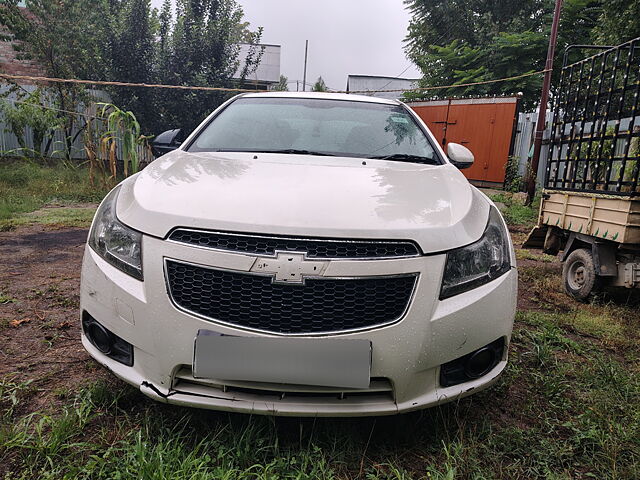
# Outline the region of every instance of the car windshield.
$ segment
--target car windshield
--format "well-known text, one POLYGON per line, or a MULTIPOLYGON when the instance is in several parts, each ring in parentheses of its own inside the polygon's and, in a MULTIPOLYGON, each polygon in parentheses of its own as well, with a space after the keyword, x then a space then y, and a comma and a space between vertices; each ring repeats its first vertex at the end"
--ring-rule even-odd
POLYGON ((433 164, 442 163, 426 135, 405 108, 398 105, 342 100, 270 97, 261 98, 249 97, 236 100, 220 113, 195 139, 187 149, 192 152, 218 152, 223 151, 291 153, 374 158, 433 164))

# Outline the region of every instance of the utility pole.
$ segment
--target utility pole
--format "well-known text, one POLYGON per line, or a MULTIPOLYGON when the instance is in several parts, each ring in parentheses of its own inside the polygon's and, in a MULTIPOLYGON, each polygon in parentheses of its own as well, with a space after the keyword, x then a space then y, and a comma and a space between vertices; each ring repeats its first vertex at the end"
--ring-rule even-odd
POLYGON ((545 127, 546 113, 552 74, 553 62, 557 40, 559 22, 562 8, 563 0, 556 0, 554 14, 547 55, 544 78, 541 96, 534 140, 534 149, 528 177, 527 194, 527 203, 531 204, 535 195, 536 183, 536 179, 545 127))
POLYGON ((302 88, 303 92, 306 91, 306 83, 307 65, 308 45, 308 40, 306 40, 305 49, 304 69, 303 78, 303 83, 302 88))

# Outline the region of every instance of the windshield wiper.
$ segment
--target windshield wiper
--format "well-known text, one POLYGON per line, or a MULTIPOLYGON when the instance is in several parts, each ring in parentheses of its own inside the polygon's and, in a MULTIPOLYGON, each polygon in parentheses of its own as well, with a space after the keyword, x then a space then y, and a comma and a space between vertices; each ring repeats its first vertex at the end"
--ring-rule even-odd
POLYGON ((278 150, 261 150, 255 153, 269 153, 292 154, 305 155, 326 156, 335 156, 334 154, 325 152, 307 150, 303 149, 282 149, 278 150))
POLYGON ((440 164, 435 159, 428 157, 421 156, 417 155, 398 153, 394 154, 368 157, 372 159, 393 160, 412 162, 428 164, 440 164))

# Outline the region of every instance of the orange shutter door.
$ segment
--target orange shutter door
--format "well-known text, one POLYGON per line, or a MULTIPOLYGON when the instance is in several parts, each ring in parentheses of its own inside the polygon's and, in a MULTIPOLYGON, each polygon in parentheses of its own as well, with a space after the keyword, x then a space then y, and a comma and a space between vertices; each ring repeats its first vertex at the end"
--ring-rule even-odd
POLYGON ((500 183, 504 183, 507 165, 513 136, 514 120, 516 113, 516 102, 511 103, 500 103, 496 104, 495 119, 493 127, 493 140, 491 144, 489 166, 487 172, 486 181, 500 183))
POLYGON ((462 144, 471 150, 475 157, 474 165, 470 168, 462 171, 467 178, 478 183, 487 183, 495 185, 504 183, 506 166, 510 150, 517 104, 517 98, 493 98, 441 100, 415 103, 409 105, 426 123, 446 152, 446 143, 452 142, 462 144))
POLYGON ((491 146, 493 138, 494 123, 496 104, 464 104, 458 105, 452 104, 449 113, 449 124, 447 130, 447 142, 459 143, 470 149, 474 155, 475 159, 473 166, 461 171, 468 179, 483 182, 487 180, 487 174, 491 157, 491 146))
POLYGON ((427 125, 441 146, 444 138, 445 128, 447 119, 448 101, 438 101, 436 102, 432 102, 428 105, 411 105, 411 107, 427 125))

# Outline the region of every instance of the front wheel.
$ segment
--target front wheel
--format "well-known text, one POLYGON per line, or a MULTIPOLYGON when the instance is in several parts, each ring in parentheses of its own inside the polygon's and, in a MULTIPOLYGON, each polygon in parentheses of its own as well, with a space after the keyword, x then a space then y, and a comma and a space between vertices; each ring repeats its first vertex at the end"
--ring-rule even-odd
POLYGON ((599 291, 601 286, 600 278, 597 276, 591 251, 589 249, 581 248, 573 251, 566 260, 563 267, 563 278, 565 291, 574 298, 579 301, 584 302, 588 300, 590 296, 599 291))

